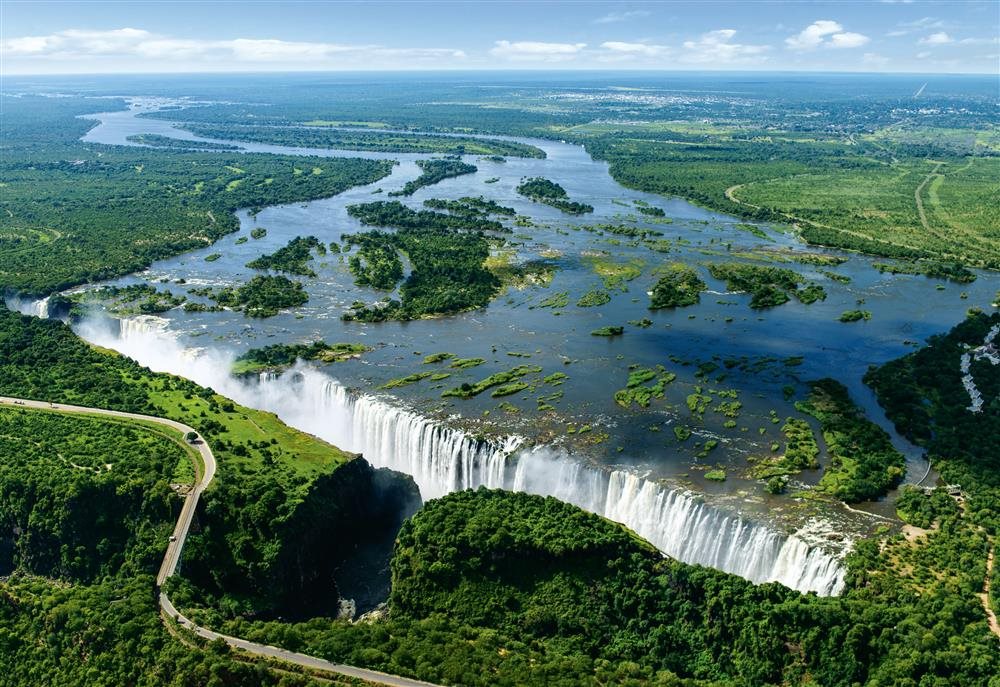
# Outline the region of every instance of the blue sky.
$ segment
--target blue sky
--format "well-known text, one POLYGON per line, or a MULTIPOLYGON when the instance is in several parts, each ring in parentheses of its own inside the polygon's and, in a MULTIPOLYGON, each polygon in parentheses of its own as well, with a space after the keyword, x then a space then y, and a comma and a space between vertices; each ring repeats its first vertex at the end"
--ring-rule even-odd
POLYGON ((124 2, 5 0, 0 5, 0 72, 7 74, 75 73, 447 69, 592 69, 763 70, 998 73, 1000 68, 1000 1, 859 0, 836 2, 723 1, 601 2, 578 1, 409 2, 124 2))

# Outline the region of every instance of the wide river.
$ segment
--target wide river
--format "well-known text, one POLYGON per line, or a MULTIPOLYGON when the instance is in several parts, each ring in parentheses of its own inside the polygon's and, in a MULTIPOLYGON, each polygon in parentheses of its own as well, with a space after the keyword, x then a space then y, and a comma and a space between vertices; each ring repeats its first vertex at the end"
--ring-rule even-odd
MULTIPOLYGON (((366 343, 374 349, 359 358, 284 377, 284 391, 258 391, 257 405, 275 410, 287 421, 354 450, 383 451, 360 436, 362 418, 345 428, 316 410, 314 399, 303 405, 301 388, 321 376, 329 393, 364 397, 387 407, 406 408, 431 427, 462 427, 467 435, 518 436, 523 444, 557 449, 577 460, 702 493, 754 517, 804 517, 817 515, 790 498, 767 496, 761 483, 742 477, 751 458, 770 454, 786 416, 804 417, 793 406, 806 393, 806 380, 830 376, 842 381, 870 417, 888 430, 910 461, 908 481, 918 481, 927 469, 920 452, 895 434, 861 378, 869 366, 898 357, 932 335, 950 329, 975 305, 987 310, 1000 285, 997 273, 980 273, 975 284, 961 285, 918 276, 881 274, 870 257, 805 246, 786 228, 760 225, 767 238, 749 232, 742 220, 699 208, 683 200, 628 190, 610 178, 606 164, 592 159, 581 146, 545 140, 513 139, 543 149, 546 159, 507 158, 505 164, 466 157, 479 171, 431 185, 400 201, 419 208, 425 199, 482 196, 514 209, 535 224, 508 235, 513 261, 544 260, 555 270, 551 283, 509 289, 488 307, 461 315, 402 323, 365 324, 341 321, 341 315, 353 301, 375 302, 386 294, 355 286, 344 257, 328 254, 312 261, 318 277, 306 279, 309 303, 265 320, 247 319, 241 312, 187 313, 178 307, 157 318, 133 318, 112 335, 89 324, 77 329, 86 337, 120 349, 152 367, 182 374, 253 403, 253 393, 236 390, 224 374, 230 360, 250 347, 317 340, 366 343), (847 258, 835 267, 781 262, 824 287, 828 298, 808 306, 794 301, 771 309, 751 310, 748 295, 731 293, 702 271, 710 289, 695 307, 652 311, 647 306, 657 267, 677 260, 694 265, 728 260, 757 251, 804 252, 847 258), (559 372, 569 376, 561 384, 543 383, 505 398, 445 399, 440 391, 520 364, 541 366, 540 377, 559 372), (645 408, 621 408, 613 399, 634 366, 663 366, 678 376, 662 399, 645 408), (594 205, 594 213, 575 218, 517 195, 515 188, 524 177, 547 177, 563 186, 571 198, 594 205), (628 224, 662 231, 670 251, 657 253, 624 237, 592 230, 601 223, 628 224), (602 261, 633 264, 642 274, 620 287, 606 289, 594 267, 602 261), (709 409, 702 420, 689 411, 686 400, 694 392, 713 396, 712 407, 735 398, 743 405, 735 419, 709 409), (425 355, 440 352, 487 361, 468 370, 421 364, 425 355), (448 378, 379 391, 386 381, 421 371, 448 372, 448 378), (578 307, 577 298, 594 288, 609 291, 611 302, 598 307, 578 307), (872 312, 871 321, 839 323, 840 313, 859 307, 872 312), (625 335, 609 338, 589 334, 604 325, 625 325, 625 335), (568 291, 567 306, 539 307, 546 298, 568 291), (668 222, 639 214, 641 204, 663 209, 668 222), (725 468, 725 482, 705 480, 706 468, 725 468), (680 441, 673 428, 690 428, 692 437, 680 441), (628 324, 648 317, 650 326, 628 324), (831 272, 850 280, 830 279, 831 272)), ((180 293, 194 286, 227 286, 245 281, 255 274, 245 263, 286 244, 292 237, 313 235, 327 243, 365 228, 347 214, 348 205, 382 199, 420 174, 415 162, 429 155, 368 153, 232 142, 245 151, 391 159, 400 161, 388 178, 326 199, 239 213, 241 230, 204 249, 158 262, 146 271, 110 283, 148 283, 180 293), (268 229, 265 238, 236 243, 258 226, 268 229)), ((91 115, 101 122, 84 137, 89 142, 130 146, 127 136, 145 133, 202 141, 167 121, 136 116, 176 102, 132 98, 129 111, 91 115)), ((424 449, 414 438, 385 434, 399 452, 424 449)), ((426 496, 438 495, 431 483, 441 475, 417 477, 426 496)), ((878 521, 861 517, 854 525, 863 530, 878 521)), ((874 504, 868 510, 890 516, 892 509, 874 504)), ((819 473, 803 475, 802 483, 815 483, 819 473)))

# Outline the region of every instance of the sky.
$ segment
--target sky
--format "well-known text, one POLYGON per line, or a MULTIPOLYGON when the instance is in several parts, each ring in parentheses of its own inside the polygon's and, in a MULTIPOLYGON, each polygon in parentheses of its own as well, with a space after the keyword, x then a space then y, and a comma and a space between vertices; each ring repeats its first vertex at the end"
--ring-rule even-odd
POLYGON ((310 1, 186 1, 0 0, 0 75, 23 74, 503 69, 576 70, 612 69, 971 73, 1000 74, 1000 0, 842 0, 838 2, 757 0, 626 2, 513 0, 429 2, 414 0, 390 2, 310 1))

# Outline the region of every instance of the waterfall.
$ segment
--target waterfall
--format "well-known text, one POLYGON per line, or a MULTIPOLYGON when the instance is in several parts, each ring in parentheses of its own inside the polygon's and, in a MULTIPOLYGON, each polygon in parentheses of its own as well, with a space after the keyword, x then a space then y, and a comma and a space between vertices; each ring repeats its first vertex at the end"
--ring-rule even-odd
POLYGON ((412 474, 425 498, 433 498, 457 490, 481 486, 550 495, 625 525, 668 555, 686 563, 699 564, 738 575, 756 583, 776 581, 803 592, 814 591, 822 595, 836 595, 843 587, 843 570, 837 557, 817 546, 811 546, 797 535, 788 535, 706 503, 698 495, 682 489, 671 488, 624 470, 610 470, 588 465, 552 448, 521 448, 518 439, 479 440, 458 429, 445 427, 427 418, 369 395, 354 396, 342 385, 312 370, 296 371, 299 397, 307 401, 316 423, 311 430, 346 449, 363 454, 372 464, 412 474))
POLYGON ((41 318, 47 318, 48 314, 49 296, 42 299, 28 299, 13 295, 5 298, 7 308, 25 315, 29 315, 41 318))
POLYGON ((122 320, 116 336, 103 327, 80 327, 83 338, 121 351, 155 370, 181 374, 243 404, 275 413, 290 425, 320 437, 348 451, 360 453, 375 467, 387 467, 412 475, 426 500, 455 491, 482 486, 550 495, 627 526, 668 555, 685 563, 700 564, 734 574, 756 583, 776 581, 799 591, 835 596, 842 590, 844 571, 837 556, 818 545, 820 538, 807 526, 790 535, 706 502, 697 494, 662 484, 631 472, 586 464, 550 447, 526 447, 515 437, 498 440, 479 439, 372 395, 355 394, 319 370, 305 365, 280 374, 267 373, 251 384, 228 375, 233 358, 219 352, 186 350, 165 328, 167 322, 158 317, 144 316, 122 320))

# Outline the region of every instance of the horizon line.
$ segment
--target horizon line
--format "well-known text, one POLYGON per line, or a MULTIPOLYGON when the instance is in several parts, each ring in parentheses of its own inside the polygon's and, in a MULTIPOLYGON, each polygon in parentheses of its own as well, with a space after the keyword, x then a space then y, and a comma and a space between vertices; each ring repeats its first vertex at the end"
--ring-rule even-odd
POLYGON ((605 68, 526 68, 447 68, 425 69, 297 69, 288 70, 154 71, 61 72, 0 72, 0 80, 11 77, 94 77, 117 76, 193 76, 258 75, 262 76, 288 74, 447 74, 558 73, 579 74, 583 73, 612 74, 658 73, 663 74, 797 74, 830 75, 927 76, 963 76, 994 77, 1000 82, 1000 71, 940 72, 908 71, 824 70, 776 69, 731 69, 637 68, 627 69, 605 68))

